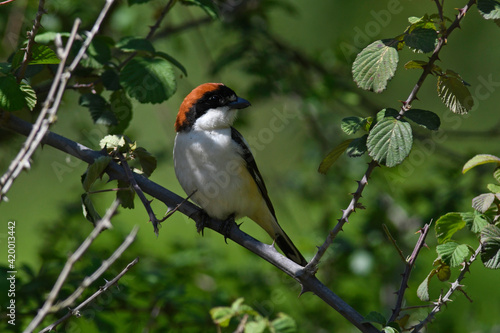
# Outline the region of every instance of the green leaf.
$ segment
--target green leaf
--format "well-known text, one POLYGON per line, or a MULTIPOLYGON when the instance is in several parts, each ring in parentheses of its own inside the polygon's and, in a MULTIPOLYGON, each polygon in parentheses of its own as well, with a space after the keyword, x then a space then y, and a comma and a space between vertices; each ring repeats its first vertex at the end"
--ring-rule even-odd
POLYGON ((412 49, 417 52, 427 53, 433 51, 435 47, 435 45, 437 38, 437 33, 434 29, 420 28, 421 27, 414 29, 409 33, 404 36, 404 41, 408 47, 412 49))
POLYGON ((128 209, 132 209, 134 208, 134 204, 135 192, 131 187, 129 183, 125 181, 118 180, 118 188, 119 188, 124 190, 121 190, 117 191, 116 196, 120 201, 120 205, 124 208, 128 209))
POLYGON ((487 268, 494 269, 500 269, 500 228, 494 225, 489 224, 482 230, 481 235, 481 242, 483 245, 483 250, 481 253, 481 257, 482 261, 487 268))
POLYGON ((5 74, 9 74, 11 70, 11 64, 9 63, 0 63, 0 73, 5 74))
POLYGON ((20 89, 23 93, 25 98, 25 103, 29 110, 32 111, 36 105, 37 101, 37 97, 35 92, 31 86, 26 83, 22 81, 20 84, 20 89))
POLYGON ((142 170, 146 177, 150 177, 150 176, 157 166, 157 161, 155 157, 144 148, 142 147, 137 147, 133 152, 133 156, 138 159, 140 164, 142 168, 142 170))
POLYGON ((377 123, 369 133, 367 141, 368 154, 376 161, 389 167, 393 167, 399 164, 409 155, 412 145, 413 140, 411 128, 408 122, 390 117, 387 117, 377 123))
POLYGON ((394 75, 397 65, 399 59, 397 51, 394 45, 397 41, 391 40, 377 40, 362 50, 357 56, 353 64, 352 71, 354 80, 360 88, 373 91, 379 93, 386 89, 387 83, 394 75))
POLYGON ((462 173, 465 173, 476 166, 488 163, 497 163, 497 168, 500 167, 500 160, 497 156, 486 154, 480 154, 475 156, 468 161, 467 161, 463 167, 462 173))
POLYGON ((93 224, 95 225, 96 222, 101 219, 101 217, 98 213, 93 204, 88 193, 83 193, 81 196, 82 209, 84 217, 93 224))
POLYGON ((218 8, 213 1, 209 0, 181 0, 181 3, 185 5, 192 5, 197 6, 203 9, 206 13, 209 16, 213 19, 217 19, 219 16, 219 10, 218 8))
POLYGON ((395 118, 398 117, 399 113, 397 110, 391 108, 387 108, 378 112, 376 116, 376 121, 377 123, 383 120, 384 118, 391 117, 395 118))
POLYGON ((102 139, 101 139, 99 144, 101 148, 101 149, 105 149, 112 150, 116 148, 125 148, 131 144, 131 140, 127 137, 123 135, 107 135, 102 139))
POLYGON ((459 114, 466 114, 473 108, 473 99, 469 91, 461 77, 456 73, 450 70, 446 70, 446 73, 438 77, 437 87, 438 95, 446 106, 453 112, 459 114))
POLYGON ((120 83, 128 94, 130 96, 142 103, 160 103, 170 98, 175 92, 177 87, 174 72, 169 62, 163 59, 157 58, 153 58, 135 57, 123 68, 120 74, 120 83))
POLYGON ((245 326, 245 333, 264 333, 266 329, 268 326, 268 321, 264 318, 260 317, 257 321, 252 321, 248 322, 245 326))
POLYGON ((188 76, 186 68, 178 61, 174 58, 168 54, 163 52, 156 52, 155 55, 165 59, 178 68, 186 77, 188 76))
POLYGON ((417 289, 417 295, 419 299, 425 302, 429 301, 429 287, 430 279, 436 274, 436 270, 433 269, 428 275, 422 282, 417 289))
POLYGON ((26 97, 25 93, 17 82, 16 78, 12 75, 5 76, 0 76, 0 108, 9 111, 15 111, 23 108, 26 104, 26 97))
POLYGON ((34 44, 33 48, 32 49, 32 54, 31 59, 28 63, 29 65, 42 64, 58 64, 60 63, 60 59, 59 59, 54 51, 48 47, 44 45, 38 44, 34 44))
POLYGON ((213 321, 217 324, 222 327, 226 327, 229 326, 230 321, 234 314, 234 312, 231 308, 227 307, 214 307, 209 311, 213 321))
POLYGON ((496 167, 493 173, 493 176, 496 181, 500 183, 500 167, 496 167))
POLYGON ((492 191, 490 192, 497 194, 495 193, 500 193, 500 185, 496 184, 488 184, 487 186, 488 190, 492 191))
POLYGON ((463 219, 466 223, 467 227, 474 233, 478 233, 482 231, 482 230, 486 225, 490 224, 489 219, 485 215, 478 212, 479 211, 473 211, 475 212, 465 213, 461 213, 463 219))
POLYGON ((319 166, 318 171, 320 173, 325 174, 340 156, 347 148, 348 148, 349 144, 354 140, 350 139, 344 141, 338 145, 331 151, 328 154, 322 161, 319 166))
POLYGON ((451 241, 446 243, 438 245, 436 248, 436 250, 443 262, 452 267, 456 267, 463 263, 467 258, 470 254, 470 249, 468 245, 464 244, 459 244, 455 242, 451 241))
POLYGON ((113 69, 106 69, 102 74, 101 76, 102 82, 104 86, 107 90, 114 91, 122 89, 122 88, 119 81, 119 75, 117 71, 113 69))
POLYGON ((382 329, 382 332, 387 333, 399 333, 399 332, 396 328, 389 326, 387 326, 382 329))
POLYGON ((441 282, 447 281, 450 279, 451 275, 451 270, 450 266, 438 258, 434 261, 433 266, 437 266, 438 267, 434 270, 436 271, 436 275, 441 282))
MULTIPOLYGON (((114 42, 110 37, 104 36, 95 36, 92 40, 87 50, 86 55, 81 62, 81 66, 89 68, 94 68, 98 69, 109 63, 111 59, 111 46, 113 46, 114 42)), ((82 42, 79 42, 78 45, 82 45, 82 42)))
POLYGON ((41 44, 48 44, 54 41, 58 33, 59 35, 60 33, 61 37, 69 37, 71 33, 67 32, 60 32, 46 31, 48 32, 38 33, 35 37, 35 42, 41 44))
POLYGON ((102 156, 98 158, 92 163, 88 166, 87 170, 82 177, 82 183, 83 189, 87 192, 89 192, 91 187, 98 178, 101 178, 104 171, 111 161, 112 160, 110 156, 102 156))
POLYGON ((438 240, 439 243, 443 243, 451 239, 454 234, 466 226, 466 222, 462 217, 462 213, 447 213, 438 219, 435 224, 435 229, 438 240))
POLYGON ((410 120, 423 127, 430 130, 438 130, 441 124, 439 116, 433 112, 425 110, 417 109, 411 109, 405 113, 405 118, 410 120))
POLYGON ((151 55, 155 53, 155 49, 152 43, 148 40, 143 38, 129 36, 121 39, 120 41, 115 44, 117 48, 124 52, 133 52, 142 51, 150 53, 151 55))
POLYGON ((364 317, 364 321, 362 322, 368 322, 377 323, 382 325, 385 326, 387 322, 386 318, 380 313, 375 311, 373 311, 364 317))
POLYGON ((94 123, 108 126, 117 125, 118 121, 113 113, 109 104, 103 97, 97 94, 88 93, 80 96, 79 101, 79 105, 88 108, 94 123))
POLYGON ((500 26, 500 2, 493 0, 478 0, 477 5, 479 11, 483 18, 489 20, 494 20, 495 23, 500 26))
POLYGON ((363 155, 367 150, 367 142, 368 134, 366 134, 361 137, 355 139, 351 142, 346 150, 346 154, 350 157, 359 157, 363 155))
POLYGON ((118 122, 118 125, 113 125, 109 127, 109 134, 123 134, 128 127, 133 116, 132 109, 132 104, 131 102, 123 90, 117 90, 112 93, 110 97, 110 106, 113 113, 118 122))
POLYGON ((493 193, 484 193, 472 199, 472 207, 476 210, 481 213, 484 213, 490 208, 494 201, 496 197, 493 193))
POLYGON ((412 60, 408 62, 404 65, 405 70, 406 69, 423 69, 428 63, 428 62, 417 60, 412 60))
POLYGON ((283 313, 277 313, 277 318, 272 321, 271 324, 272 327, 276 333, 293 333, 297 331, 297 326, 295 320, 291 317, 283 313))
POLYGON ((347 117, 342 119, 341 124, 341 128, 346 134, 350 135, 356 133, 362 126, 365 119, 361 117, 356 117, 352 116, 354 117, 347 117))

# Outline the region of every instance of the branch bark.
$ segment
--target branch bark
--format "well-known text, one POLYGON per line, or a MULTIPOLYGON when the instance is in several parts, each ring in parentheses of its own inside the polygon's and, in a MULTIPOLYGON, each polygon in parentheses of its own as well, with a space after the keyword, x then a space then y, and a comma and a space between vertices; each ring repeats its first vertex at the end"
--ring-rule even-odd
MULTIPOLYGON (((271 245, 261 243, 238 228, 233 226, 225 236, 240 245, 253 252, 299 282, 302 286, 303 293, 310 291, 319 297, 349 321, 362 332, 379 332, 374 326, 369 323, 364 322, 364 317, 343 300, 324 285, 312 274, 302 267, 282 255, 271 245)), ((141 175, 133 173, 137 185, 146 193, 165 203, 169 208, 177 207, 178 211, 200 223, 200 208, 188 201, 184 202, 183 198, 141 175)), ((104 154, 91 149, 71 140, 49 131, 41 142, 62 151, 88 163, 92 163, 97 158, 104 154)), ((15 132, 25 135, 30 133, 32 125, 12 115, 0 125, 15 132)), ((107 174, 113 179, 128 180, 124 169, 115 162, 111 162, 106 170, 107 174)), ((213 219, 204 220, 206 227, 220 233, 220 221, 213 219)))

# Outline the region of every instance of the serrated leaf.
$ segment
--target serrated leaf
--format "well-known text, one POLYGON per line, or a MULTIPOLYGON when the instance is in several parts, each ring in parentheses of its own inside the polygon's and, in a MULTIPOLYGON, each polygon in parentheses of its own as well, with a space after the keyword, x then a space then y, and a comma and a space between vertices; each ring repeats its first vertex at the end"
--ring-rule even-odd
POLYGON ((119 124, 109 127, 109 134, 123 134, 128 127, 133 116, 132 109, 132 104, 131 102, 123 90, 117 90, 112 93, 110 97, 110 104, 111 110, 115 116, 119 124))
POLYGON ((500 167, 496 167, 493 173, 493 176, 496 181, 500 183, 500 167))
POLYGON ((342 154, 353 140, 354 139, 350 139, 344 141, 331 150, 322 161, 319 166, 318 171, 319 173, 326 174, 326 173, 335 162, 342 154))
POLYGON ((485 213, 491 206, 496 198, 494 194, 492 193, 484 193, 472 199, 472 207, 476 210, 481 213, 485 213))
POLYGON ((20 89, 23 93, 25 98, 25 103, 29 110, 32 111, 36 105, 37 101, 37 97, 35 92, 31 86, 24 82, 20 82, 20 89))
POLYGON ((112 150, 116 148, 120 148, 120 150, 123 148, 127 148, 132 144, 131 140, 127 137, 123 135, 107 135, 102 139, 101 139, 99 144, 101 148, 102 149, 107 148, 108 150, 112 150))
POLYGON ((436 270, 433 269, 428 275, 422 282, 417 289, 417 295, 420 300, 425 301, 423 302, 429 301, 429 287, 430 279, 436 274, 436 270))
MULTIPOLYGON (((85 57, 82 59, 81 64, 83 67, 92 68, 101 68, 108 63, 111 59, 111 51, 110 47, 115 43, 110 37, 106 36, 95 36, 92 40, 87 50, 85 57)), ((80 41, 76 44, 80 45, 82 42, 80 41)))
POLYGON ((461 77, 456 73, 448 69, 445 74, 438 76, 437 88, 438 94, 444 104, 453 112, 459 114, 466 114, 473 108, 473 99, 469 91, 461 77))
POLYGON ((367 141, 368 154, 376 161, 389 167, 393 167, 401 163, 409 154, 411 150, 413 140, 411 128, 408 122, 390 117, 387 117, 378 122, 369 133, 367 141))
POLYGON ((122 89, 122 88, 119 81, 119 76, 118 72, 113 69, 106 69, 102 74, 101 76, 102 82, 104 86, 107 90, 114 91, 122 89))
POLYGON ((341 124, 341 128, 346 134, 350 135, 355 133, 360 129, 363 124, 364 118, 360 117, 356 117, 352 116, 354 117, 347 117, 342 119, 341 124))
POLYGON ((115 44, 117 48, 124 52, 131 52, 142 51, 147 52, 151 54, 155 54, 155 49, 152 43, 148 40, 143 38, 129 36, 123 38, 115 44))
POLYGON ((490 223, 488 217, 483 214, 482 214, 477 211, 473 211, 475 212, 465 213, 461 213, 463 219, 466 223, 467 227, 474 233, 478 233, 481 232, 484 227, 490 223))
POLYGON ((181 3, 185 5, 192 5, 197 6, 204 10, 208 16, 209 16, 213 19, 217 19, 219 16, 219 10, 218 8, 213 1, 209 0, 181 0, 181 3))
POLYGON ((444 282, 449 280, 451 276, 451 270, 450 266, 443 262, 442 263, 436 270, 436 275, 441 282, 444 282))
POLYGON ((419 27, 414 29, 409 33, 404 36, 404 41, 407 46, 418 52, 426 53, 430 52, 434 50, 437 37, 437 33, 434 29, 422 28, 419 27))
POLYGON ((387 326, 382 329, 382 332, 387 333, 399 333, 399 332, 396 328, 389 326, 387 326))
POLYGON ((186 68, 178 61, 174 58, 168 54, 163 52, 156 52, 155 55, 163 58, 168 61, 179 69, 186 77, 188 76, 186 68))
POLYGON ((362 137, 354 139, 349 145, 346 150, 346 154, 350 157, 359 157, 363 155, 367 150, 367 142, 368 134, 366 134, 362 136, 362 137))
POLYGON ((462 217, 462 213, 447 213, 438 219, 435 224, 435 229, 437 238, 439 243, 443 243, 451 239, 454 234, 466 226, 466 222, 462 217))
POLYGON ((60 63, 60 59, 59 59, 54 51, 48 47, 44 45, 38 44, 34 44, 32 51, 31 59, 28 63, 29 65, 42 64, 58 64, 60 63))
POLYGON ((268 321, 263 318, 258 319, 260 320, 248 322, 245 326, 245 333, 264 333, 268 325, 268 321))
POLYGON ((83 193, 81 196, 82 209, 84 217, 93 224, 95 225, 96 222, 101 219, 101 217, 98 213, 93 204, 88 193, 83 193))
POLYGON ((387 83, 394 75, 397 65, 399 59, 397 50, 393 45, 398 41, 390 40, 377 40, 362 50, 357 56, 353 64, 352 71, 354 80, 360 88, 373 91, 379 93, 386 89, 387 83))
POLYGON ((438 245, 436 248, 436 250, 442 261, 451 267, 456 267, 463 263, 470 254, 470 248, 465 244, 459 244, 455 242, 451 241, 446 243, 438 245))
POLYGON ((175 92, 177 87, 174 72, 169 62, 160 58, 153 58, 135 57, 123 68, 120 74, 120 83, 124 88, 128 95, 142 103, 151 103, 153 104, 160 103, 170 98, 175 92))
POLYGON ((489 224, 482 230, 481 235, 481 242, 483 245, 483 249, 481 253, 481 258, 483 263, 487 268, 494 269, 500 269, 500 228, 494 225, 489 224))
POLYGON ((391 108, 385 108, 377 113, 376 116, 376 121, 377 123, 381 121, 385 118, 389 117, 396 118, 399 114, 400 113, 396 110, 391 108))
POLYGON ((496 184, 488 184, 487 186, 488 190, 489 190, 493 193, 500 193, 500 185, 496 184))
MULTIPOLYGON (((498 166, 500 166, 500 160, 497 156, 486 154, 479 154, 467 161, 463 167, 462 173, 465 173, 471 169, 479 165, 490 163, 497 163, 498 166)), ((500 172, 499 170, 499 174, 500 176, 500 172)))
POLYGON ((438 130, 440 126, 441 122, 439 116, 433 112, 425 110, 417 109, 411 109, 405 113, 405 118, 410 120, 423 127, 430 130, 438 130))
POLYGON ((83 189, 87 192, 89 192, 91 187, 97 179, 101 177, 104 171, 111 161, 112 160, 110 156, 102 156, 97 158, 93 163, 89 165, 85 173, 82 177, 82 183, 83 189))
POLYGON ((124 208, 129 209, 133 209, 134 205, 135 191, 131 188, 129 183, 121 180, 118 180, 118 188, 123 189, 116 192, 116 198, 120 201, 120 205, 124 208))
POLYGON ((108 126, 117 125, 118 121, 115 116, 113 112, 111 111, 111 107, 107 101, 101 96, 97 94, 88 93, 80 96, 79 101, 79 105, 88 108, 94 123, 108 126))
POLYGON ((25 94, 17 82, 16 78, 12 75, 5 76, 0 76, 0 108, 9 111, 15 111, 23 108, 26 104, 26 98, 25 94))
POLYGON ((495 23, 500 26, 500 2, 493 0, 478 0, 477 5, 479 11, 483 18, 489 20, 494 20, 495 23))
POLYGON ((157 161, 155 157, 144 148, 142 147, 137 147, 133 152, 134 157, 138 159, 140 164, 142 168, 142 170, 146 177, 149 177, 156 168, 157 166, 157 161))
POLYGON ((387 322, 386 318, 380 313, 375 311, 372 311, 364 317, 364 321, 362 322, 368 322, 377 323, 385 326, 387 322))
POLYGON ((277 318, 272 321, 271 324, 272 327, 276 333, 293 333, 297 331, 297 328, 295 320, 291 317, 283 313, 278 313, 277 318))

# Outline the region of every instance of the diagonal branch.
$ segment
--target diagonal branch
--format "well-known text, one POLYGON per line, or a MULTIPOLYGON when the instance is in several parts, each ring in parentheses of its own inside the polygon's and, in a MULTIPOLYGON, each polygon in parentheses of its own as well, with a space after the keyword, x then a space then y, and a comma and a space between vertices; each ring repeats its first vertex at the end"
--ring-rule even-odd
MULTIPOLYGON (((343 300, 324 285, 318 279, 303 268, 279 253, 274 246, 262 243, 242 231, 236 227, 232 227, 225 235, 220 229, 220 221, 213 219, 203 220, 206 227, 222 234, 236 243, 256 254, 299 282, 302 286, 304 292, 310 291, 319 297, 349 321, 362 332, 379 332, 373 325, 365 322, 364 317, 343 300)), ((198 222, 200 218, 200 208, 190 202, 143 176, 135 173, 133 175, 135 180, 142 191, 163 202, 169 207, 178 207, 178 211, 198 222)), ((97 158, 104 154, 91 149, 57 134, 48 132, 43 140, 44 144, 51 146, 86 162, 91 163, 97 158)), ((26 135, 30 132, 32 125, 12 115, 6 122, 0 124, 5 127, 21 134, 26 135)), ((112 161, 106 169, 106 173, 113 179, 128 180, 123 167, 112 161)))
POLYGON ((481 243, 476 250, 469 259, 469 260, 464 262, 464 266, 456 280, 452 283, 447 293, 443 296, 441 295, 438 300, 434 303, 434 307, 427 317, 417 325, 413 327, 412 333, 418 333, 424 327, 433 320, 435 316, 441 309, 446 304, 451 301, 451 297, 456 290, 464 291, 460 288, 462 287, 461 282, 464 279, 465 275, 469 270, 471 265, 477 258, 480 254, 483 249, 483 245, 481 243))
POLYGON ((396 294, 398 295, 395 307, 390 318, 387 322, 392 322, 396 320, 400 313, 404 297, 405 290, 408 288, 408 283, 411 272, 414 266, 416 260, 420 251, 425 244, 425 240, 428 234, 432 222, 428 224, 425 224, 423 228, 420 229, 420 235, 418 240, 410 257, 406 262, 405 269, 401 282, 400 287, 396 294))
POLYGON ((95 227, 89 235, 73 254, 68 259, 57 280, 47 298, 44 304, 35 317, 24 331, 25 332, 32 332, 41 322, 51 310, 52 306, 58 295, 73 266, 87 250, 103 229, 108 229, 112 227, 110 221, 111 217, 115 214, 119 204, 119 201, 114 201, 110 208, 107 211, 104 217, 98 221, 95 227))
POLYGON ((77 316, 79 315, 79 311, 96 299, 96 298, 109 289, 109 288, 117 283, 134 265, 138 263, 140 257, 137 257, 124 268, 116 277, 109 281, 103 286, 79 305, 73 309, 72 309, 65 315, 52 324, 40 331, 42 333, 53 331, 56 327, 74 315, 77 316))

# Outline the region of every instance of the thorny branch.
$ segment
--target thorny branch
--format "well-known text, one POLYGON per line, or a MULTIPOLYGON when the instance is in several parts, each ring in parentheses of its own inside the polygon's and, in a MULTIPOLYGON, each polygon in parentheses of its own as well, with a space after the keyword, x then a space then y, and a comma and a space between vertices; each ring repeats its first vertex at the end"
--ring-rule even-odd
MULTIPOLYGON (((442 306, 447 304, 451 299, 451 297, 455 291, 459 290, 463 292, 461 282, 464 278, 466 273, 469 272, 471 264, 475 261, 480 254, 483 248, 481 243, 469 260, 465 262, 460 274, 457 278, 451 285, 448 291, 444 296, 440 296, 438 300, 434 304, 435 306, 425 319, 417 325, 413 327, 412 333, 416 333, 420 332, 422 328, 432 321, 437 313, 441 310, 442 306)), ((470 302, 470 298, 464 293, 469 300, 470 302)))
MULTIPOLYGON (((329 233, 325 241, 318 249, 316 254, 306 267, 309 272, 315 272, 318 264, 328 248, 332 243, 337 234, 341 231, 343 226, 348 220, 350 214, 354 212, 362 195, 362 193, 373 170, 379 164, 373 160, 369 164, 369 166, 362 179, 358 183, 358 187, 347 209, 343 210, 343 214, 336 225, 329 233)), ((424 66, 423 72, 406 100, 404 101, 399 113, 398 119, 404 118, 404 113, 411 109, 412 103, 416 98, 417 94, 426 78, 431 72, 434 62, 439 59, 439 54, 442 48, 446 43, 448 36, 457 28, 467 12, 476 1, 477 0, 470 0, 465 7, 461 8, 455 19, 443 33, 443 34, 439 39, 436 47, 426 66, 424 66)))
POLYGON ((418 240, 409 259, 404 263, 406 263, 404 272, 402 276, 400 287, 397 293, 397 299, 395 307, 390 318, 387 322, 392 322, 396 320, 400 313, 403 302, 405 291, 408 287, 408 283, 411 272, 414 266, 416 260, 420 251, 425 244, 425 240, 427 236, 430 229, 431 223, 423 225, 425 226, 419 230, 420 235, 418 240))
POLYGON ((96 299, 100 295, 108 290, 109 288, 117 283, 134 265, 138 263, 139 259, 138 256, 124 268, 116 277, 109 281, 103 286, 99 288, 96 292, 89 297, 79 305, 73 309, 72 309, 65 315, 52 324, 40 331, 42 333, 53 331, 60 324, 68 319, 72 316, 79 316, 80 312, 79 311, 96 299))

